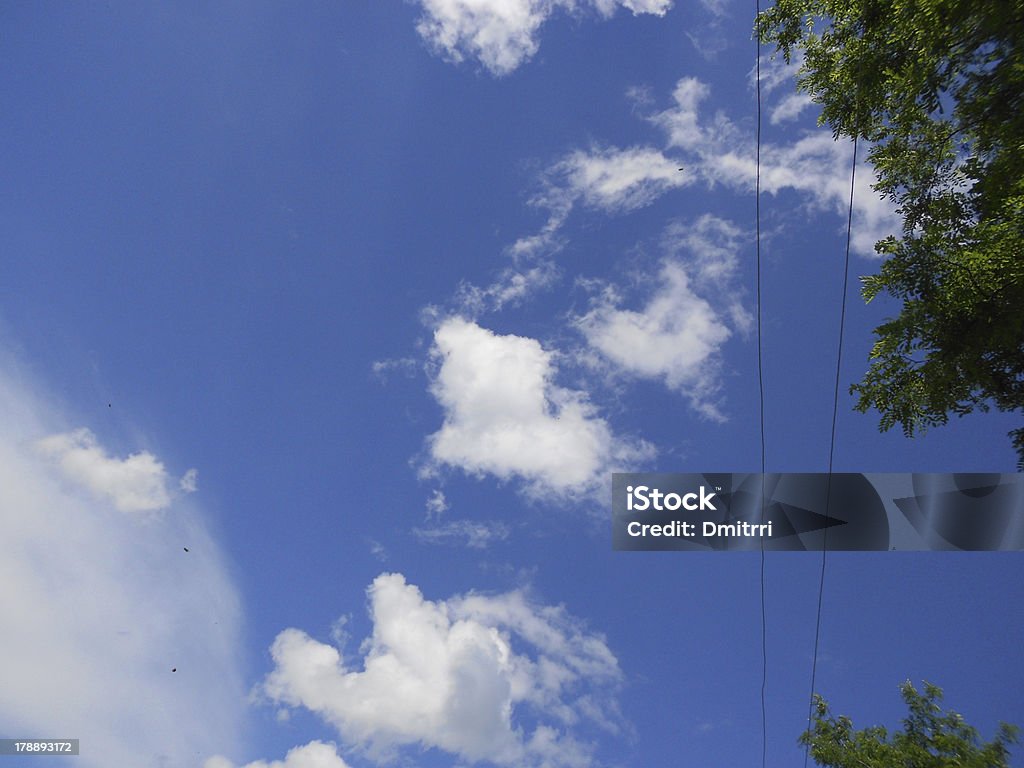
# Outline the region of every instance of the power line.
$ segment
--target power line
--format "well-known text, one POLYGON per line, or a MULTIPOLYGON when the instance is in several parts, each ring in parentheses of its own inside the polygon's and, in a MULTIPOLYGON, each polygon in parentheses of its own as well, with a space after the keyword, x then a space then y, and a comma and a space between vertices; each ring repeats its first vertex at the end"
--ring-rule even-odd
MULTIPOLYGON (((816 679, 816 670, 820 639, 821 617, 826 566, 834 453, 837 419, 840 378, 848 287, 852 224, 858 144, 858 136, 854 134, 847 230, 844 264, 844 270, 834 388, 834 396, 826 486, 825 525, 823 533, 821 565, 820 569, 811 682, 807 721, 809 729, 812 716, 816 679)), ((805 746, 804 767, 806 768, 809 755, 809 743, 805 746)))
MULTIPOLYGON (((760 449, 760 523, 765 524, 765 473, 766 469, 764 381, 763 376, 762 329, 760 202, 760 167, 762 114, 760 68, 760 40, 755 32, 755 75, 757 106, 756 145, 755 223, 756 257, 757 346, 759 402, 760 449)), ((765 578, 765 558, 764 539, 760 538, 760 588, 762 676, 760 697, 761 705, 761 767, 766 767, 767 737, 766 694, 767 664, 765 578)), ((755 0, 755 20, 760 14, 760 0, 755 0)))
MULTIPOLYGON (((807 721, 810 728, 816 682, 817 661, 820 644, 820 634, 828 544, 828 536, 840 383, 852 237, 852 219, 855 190, 858 138, 855 134, 853 146, 848 214, 834 388, 826 489, 825 522, 823 533, 821 566, 819 576, 811 682, 807 721)), ((760 71, 760 41, 755 33, 756 64, 755 77, 757 107, 756 138, 755 212, 757 332, 760 451, 760 523, 764 523, 766 510, 765 487, 766 459, 764 378, 763 371, 760 186, 762 111, 762 101, 760 71)), ((762 665, 761 702, 762 768, 766 768, 767 738, 767 717, 766 700, 767 666, 765 576, 765 552, 763 539, 760 541, 760 588, 762 665)), ((760 0, 755 0, 755 18, 760 15, 760 0)), ((809 755, 809 743, 805 748, 804 764, 806 768, 809 755)))

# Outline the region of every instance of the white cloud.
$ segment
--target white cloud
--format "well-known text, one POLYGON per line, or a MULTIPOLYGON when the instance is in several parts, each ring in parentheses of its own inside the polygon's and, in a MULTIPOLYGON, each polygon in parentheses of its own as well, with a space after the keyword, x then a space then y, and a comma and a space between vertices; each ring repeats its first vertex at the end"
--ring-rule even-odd
POLYGON ((706 417, 717 420, 724 419, 718 402, 720 349, 732 334, 731 325, 738 324, 742 330, 749 322, 730 282, 735 272, 742 232, 729 222, 705 215, 692 227, 672 226, 664 239, 670 255, 663 261, 651 296, 640 310, 622 309, 619 293, 609 285, 600 293, 589 312, 575 319, 575 323, 590 345, 621 370, 642 378, 662 379, 668 387, 686 395, 695 409, 706 417))
MULTIPOLYGON (((685 186, 693 182, 692 176, 680 171, 678 162, 651 148, 634 147, 626 149, 606 148, 572 152, 552 168, 548 174, 558 181, 552 185, 550 195, 567 197, 566 204, 580 198, 585 205, 609 212, 626 212, 645 206, 669 190, 685 186)), ((547 200, 548 207, 556 207, 555 201, 547 200)))
MULTIPOLYGON (((566 244, 561 232, 574 208, 580 206, 609 214, 627 213, 649 205, 668 192, 698 184, 710 187, 721 185, 746 193, 754 192, 757 167, 753 135, 739 128, 721 111, 709 116, 701 114, 701 106, 710 96, 710 87, 693 77, 679 79, 673 92, 674 106, 647 118, 665 132, 666 150, 643 145, 624 148, 598 146, 571 151, 541 173, 538 191, 530 200, 530 205, 547 211, 547 219, 538 232, 518 239, 508 250, 517 263, 486 288, 462 284, 455 299, 459 313, 472 317, 523 301, 539 289, 549 287, 559 276, 551 257, 566 244)), ((828 131, 805 131, 797 140, 784 144, 764 142, 761 149, 761 192, 774 195, 791 192, 802 195, 809 210, 833 210, 845 224, 849 197, 850 143, 833 141, 828 131)), ((871 189, 875 173, 863 159, 858 168, 854 206, 852 249, 863 255, 873 255, 875 242, 901 229, 894 207, 871 189)), ((768 95, 792 82, 801 63, 798 58, 790 64, 764 56, 761 71, 763 89, 768 95)), ((774 125, 797 117, 813 102, 804 94, 788 92, 771 107, 770 120, 774 125)), ((648 102, 647 89, 634 87, 627 92, 635 106, 648 102)))
MULTIPOLYGON (((559 278, 559 271, 554 262, 546 259, 535 259, 531 266, 521 265, 504 269, 492 284, 484 288, 466 283, 461 284, 456 293, 456 303, 462 313, 472 316, 478 315, 486 311, 498 311, 507 306, 515 306, 537 291, 551 286, 559 278)), ((512 248, 513 256, 525 255, 526 247, 518 244, 512 248)), ((537 250, 536 244, 531 250, 537 250)))
MULTIPOLYGON (((802 52, 796 51, 788 64, 783 57, 772 55, 761 55, 759 59, 762 94, 766 95, 771 93, 784 84, 789 84, 789 91, 795 90, 797 73, 804 62, 802 52)), ((749 83, 752 88, 756 87, 756 82, 758 71, 754 66, 748 74, 749 83)))
POLYGON ((700 56, 707 61, 712 62, 717 60, 721 54, 729 48, 732 41, 720 29, 717 16, 714 22, 685 32, 687 38, 700 56))
POLYGON ((711 14, 716 17, 721 17, 726 15, 726 9, 729 4, 730 0, 700 0, 700 5, 711 14))
POLYGON ((57 459, 56 463, 39 455, 38 438, 61 431, 61 419, 39 394, 40 386, 16 380, 8 360, 3 359, 0 372, 0 536, 0 628, 4 651, 0 656, 0 721, 8 734, 70 734, 82 739, 82 755, 74 760, 84 768, 115 766, 194 766, 202 756, 238 747, 244 694, 239 664, 240 603, 218 548, 207 531, 198 510, 180 500, 173 502, 173 516, 132 516, 121 513, 165 504, 162 464, 155 458, 112 460, 93 436, 83 431, 63 432, 42 443, 57 459), (83 495, 67 483, 69 476, 94 492, 83 495))
MULTIPOLYGON (((559 233, 573 209, 579 204, 608 213, 626 213, 648 205, 667 192, 693 184, 696 178, 686 169, 680 170, 680 161, 652 147, 635 146, 625 149, 595 146, 587 150, 574 150, 547 168, 540 178, 541 190, 530 199, 530 205, 548 211, 548 219, 538 233, 518 239, 509 249, 512 256, 534 258, 539 254, 550 255, 563 246, 559 233)), ((635 102, 640 89, 631 88, 631 97, 635 102)))
POLYGON ((539 28, 557 10, 572 12, 581 9, 592 9, 608 19, 620 5, 635 14, 664 15, 672 5, 671 0, 417 0, 424 11, 417 24, 417 32, 437 53, 454 62, 460 62, 467 58, 476 59, 495 75, 507 75, 535 54, 539 46, 537 39, 539 28))
MULTIPOLYGON (((572 151, 548 168, 541 178, 542 190, 531 199, 531 204, 548 210, 548 220, 537 234, 519 239, 510 250, 514 256, 531 256, 560 248, 559 233, 574 207, 581 205, 607 213, 626 213, 650 204, 667 192, 699 183, 712 188, 718 184, 747 193, 754 192, 757 167, 753 136, 737 127, 722 111, 706 117, 700 108, 710 95, 709 86, 692 77, 679 80, 673 93, 674 106, 648 118, 664 131, 668 150, 677 150, 676 156, 646 145, 626 148, 602 147, 572 151)), ((764 142, 761 149, 761 191, 772 195, 791 191, 802 196, 811 210, 833 210, 845 225, 849 194, 851 143, 834 141, 826 130, 806 131, 797 140, 784 144, 764 142)), ((894 207, 870 188, 876 177, 867 162, 860 162, 855 196, 852 247, 858 253, 871 256, 875 242, 901 229, 894 207)), ((764 57, 761 81, 769 94, 791 80, 800 62, 789 65, 764 57)), ((811 102, 802 94, 786 94, 773 108, 769 119, 776 124, 797 117, 811 102)))
POLYGON ((577 324, 589 343, 619 367, 640 377, 663 378, 669 387, 687 393, 704 414, 714 418, 722 418, 718 408, 706 400, 716 389, 708 385, 707 369, 711 364, 711 357, 730 336, 730 331, 711 305, 694 292, 685 268, 676 262, 664 262, 660 272, 658 289, 641 311, 618 309, 619 299, 613 294, 604 296, 591 311, 577 319, 577 324))
MULTIPOLYGON (((674 91, 675 106, 653 116, 651 120, 665 131, 670 146, 687 152, 686 164, 709 185, 721 184, 748 192, 754 190, 757 167, 753 142, 720 112, 707 121, 701 119, 699 105, 709 94, 708 87, 693 78, 683 78, 674 91)), ((833 140, 828 131, 805 132, 797 141, 786 144, 763 143, 761 150, 761 191, 773 195, 789 191, 803 195, 812 209, 830 209, 839 214, 844 225, 849 201, 849 185, 852 151, 850 142, 833 140)), ((858 169, 854 207, 852 248, 860 254, 872 255, 875 241, 900 230, 900 221, 891 205, 870 188, 876 177, 869 165, 862 162, 858 169)))
POLYGON ((540 256, 551 256, 561 250, 565 243, 563 239, 558 236, 558 231, 564 222, 569 211, 565 211, 561 214, 552 214, 538 233, 518 238, 508 250, 510 255, 515 258, 523 257, 530 258, 536 258, 540 256))
MULTIPOLYGON (((294 748, 289 751, 283 761, 268 762, 261 760, 245 764, 242 768, 349 768, 344 760, 338 755, 334 746, 318 741, 313 741, 303 746, 294 748)), ((203 764, 203 768, 236 768, 234 763, 220 755, 209 759, 203 764)))
POLYGON ((167 486, 168 476, 163 464, 146 450, 123 459, 112 458, 100 447, 95 437, 88 429, 82 428, 68 433, 58 434, 39 440, 36 445, 41 454, 55 462, 66 478, 88 490, 97 498, 110 500, 120 512, 156 511, 167 507, 171 501, 167 486))
POLYGON ((197 483, 198 475, 198 469, 192 468, 185 472, 179 482, 180 489, 185 493, 193 493, 197 491, 198 487, 197 483))
POLYGON ((423 542, 433 544, 461 544, 472 549, 484 549, 494 542, 506 539, 510 532, 508 526, 500 522, 485 523, 467 520, 454 520, 441 524, 436 524, 429 527, 413 529, 414 535, 423 542))
POLYGON ((371 554, 379 561, 383 563, 388 560, 388 554, 386 548, 381 543, 374 539, 368 537, 367 541, 369 545, 371 554))
MULTIPOLYGON (((650 147, 635 146, 629 148, 599 147, 572 151, 544 171, 540 181, 541 190, 531 198, 530 205, 548 211, 548 219, 538 233, 518 239, 509 249, 512 257, 533 259, 540 255, 550 256, 564 245, 559 233, 573 209, 579 204, 611 214, 630 212, 648 205, 669 191, 689 186, 697 181, 694 174, 681 166, 680 161, 650 147)), ((630 89, 631 98, 636 102, 639 89, 630 89)))
MULTIPOLYGON (((788 64, 783 58, 771 55, 760 55, 760 76, 763 96, 768 96, 784 85, 788 86, 779 101, 770 107, 770 124, 776 125, 799 116, 804 110, 813 105, 813 101, 808 94, 796 91, 796 77, 803 63, 803 52, 796 51, 788 64)), ((757 68, 752 68, 748 75, 751 88, 756 88, 757 68)))
POLYGON ((723 31, 723 21, 729 15, 727 10, 730 0, 699 0, 699 4, 704 10, 704 19, 698 21, 699 16, 694 13, 689 22, 685 34, 700 56, 708 61, 713 61, 736 41, 723 31))
POLYGON ((735 276, 739 265, 738 252, 745 246, 750 247, 752 236, 730 221, 706 213, 691 224, 673 222, 666 229, 662 238, 662 246, 672 258, 685 257, 696 278, 706 289, 716 285, 721 289, 727 289, 731 293, 733 288, 726 282, 735 276))
POLYGON ((490 473, 503 480, 518 477, 526 481, 528 494, 587 495, 604 484, 604 474, 615 466, 649 457, 653 450, 646 444, 629 445, 617 439, 583 393, 559 387, 553 382, 556 371, 553 356, 534 339, 512 335, 499 335, 457 316, 446 320, 436 329, 433 356, 440 365, 431 383, 431 391, 445 410, 444 424, 427 442, 434 462, 459 467, 472 474, 490 473))
POLYGON ((374 375, 378 377, 381 381, 386 383, 391 373, 395 373, 407 378, 412 378, 417 372, 419 365, 418 361, 411 357, 404 357, 402 358, 382 360, 373 362, 371 368, 374 375))
POLYGON ((436 488, 426 502, 427 516, 427 520, 440 520, 442 514, 450 508, 443 491, 436 488))
MULTIPOLYGON (((713 137, 708 134, 707 129, 700 124, 698 110, 700 103, 706 99, 710 93, 710 87, 693 77, 679 80, 673 92, 674 107, 657 114, 651 120, 666 132, 669 145, 689 150, 698 150, 713 137)), ((716 122, 719 129, 732 129, 723 116, 719 115, 716 122)))
POLYGON ((665 229, 662 239, 662 247, 668 258, 684 263, 706 297, 713 301, 719 312, 728 316, 733 329, 745 334, 753 329, 754 319, 744 305, 744 292, 735 282, 739 268, 739 254, 743 248, 751 248, 753 235, 731 222, 706 213, 692 223, 672 222, 665 229))
POLYGON ((469 761, 490 761, 500 765, 549 767, 590 765, 590 748, 575 735, 585 720, 599 725, 615 715, 612 693, 622 678, 617 661, 601 637, 588 632, 561 607, 533 605, 520 591, 497 596, 470 595, 437 602, 427 600, 399 574, 382 574, 368 590, 373 627, 361 664, 350 667, 336 647, 319 642, 297 628, 280 632, 271 650, 275 666, 262 688, 274 702, 311 709, 335 727, 346 744, 365 749, 373 756, 390 756, 397 748, 408 745, 441 749, 469 761))
POLYGON ((810 96, 804 93, 793 93, 787 95, 776 105, 772 108, 770 116, 770 124, 777 125, 788 120, 796 119, 804 110, 812 106, 813 102, 810 96))

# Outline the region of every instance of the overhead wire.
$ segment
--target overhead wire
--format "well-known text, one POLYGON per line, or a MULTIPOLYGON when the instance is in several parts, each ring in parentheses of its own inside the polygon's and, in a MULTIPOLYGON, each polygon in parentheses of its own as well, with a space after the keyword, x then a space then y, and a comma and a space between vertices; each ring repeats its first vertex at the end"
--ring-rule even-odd
MULTIPOLYGON (((822 541, 822 552, 819 579, 810 691, 807 720, 809 730, 811 726, 816 682, 816 672, 820 641, 821 620, 828 546, 828 534, 830 526, 830 510, 840 381, 847 300, 852 232, 852 221, 859 136, 854 134, 850 187, 843 281, 833 398, 833 410, 832 415, 825 504, 825 520, 822 541)), ((805 744, 804 767, 808 764, 810 744, 805 744)))
MULTIPOLYGON (((756 134, 755 213, 756 273, 756 317, 760 444, 760 524, 765 523, 765 481, 766 459, 764 380, 763 375, 762 326, 760 202, 760 167, 762 118, 760 37, 755 32, 755 83, 757 107, 756 134)), ((760 538, 760 591, 762 675, 760 695, 761 711, 761 767, 766 768, 767 738, 767 718, 766 697, 767 675, 767 651, 766 630, 767 624, 765 588, 765 558, 764 539, 760 538)), ((760 14, 760 0, 755 0, 755 20, 760 14)))
MULTIPOLYGON (((854 135, 848 213, 834 387, 826 488, 825 513, 815 624, 815 632, 807 722, 810 729, 813 709, 821 631, 821 621, 828 546, 828 538, 840 384, 848 289, 858 146, 858 136, 854 135)), ((756 133, 755 213, 757 334, 760 447, 760 501, 761 523, 764 523, 766 507, 765 490, 766 456, 764 379, 763 373, 760 191, 762 108, 760 65, 760 39, 755 33, 756 62, 755 67, 755 81, 757 108, 756 133)), ((766 700, 767 666, 765 575, 765 550, 762 538, 760 550, 761 651, 762 655, 761 706, 762 768, 766 768, 767 738, 767 715, 766 700)), ((760 0, 755 0, 755 18, 760 15, 760 0)), ((810 746, 805 744, 804 764, 806 768, 810 746)))

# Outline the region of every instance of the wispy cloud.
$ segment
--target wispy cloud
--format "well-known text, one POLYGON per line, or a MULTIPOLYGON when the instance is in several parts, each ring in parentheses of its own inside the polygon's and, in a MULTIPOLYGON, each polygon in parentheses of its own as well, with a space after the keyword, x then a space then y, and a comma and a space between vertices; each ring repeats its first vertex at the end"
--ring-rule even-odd
MULTIPOLYGON (((709 86, 694 78, 682 78, 673 90, 673 106, 646 118, 664 133, 665 147, 635 146, 624 148, 601 146, 574 150, 552 164, 541 176, 541 190, 531 198, 531 204, 548 212, 547 221, 537 233, 521 238, 509 249, 515 257, 554 252, 563 245, 563 229, 573 210, 580 206, 607 214, 627 213, 651 204, 666 193, 699 184, 707 187, 724 186, 743 193, 754 192, 757 167, 753 136, 720 111, 706 116, 701 109, 712 93, 709 86)), ((794 142, 761 144, 761 192, 775 196, 788 191, 799 195, 810 210, 833 210, 843 223, 848 202, 851 153, 850 143, 834 141, 827 130, 804 131, 794 142)), ((874 254, 873 243, 900 229, 893 207, 870 188, 876 177, 869 165, 863 162, 858 172, 854 209, 853 250, 864 255, 874 254)), ((767 93, 781 92, 785 83, 792 83, 799 61, 789 65, 764 57, 761 80, 767 93)), ((787 92, 771 107, 770 120, 775 123, 796 118, 811 102, 802 94, 787 92)))
POLYGON ((579 199, 586 206, 610 213, 628 212, 648 205, 667 191, 693 183, 692 176, 682 173, 678 162, 649 147, 632 147, 627 149, 607 148, 593 148, 587 151, 579 150, 572 152, 548 170, 547 191, 539 202, 546 207, 557 210, 566 210, 579 199))
POLYGON ((694 184, 694 176, 681 171, 678 160, 650 147, 613 148, 596 146, 586 150, 574 150, 544 170, 539 181, 539 191, 530 198, 530 205, 547 212, 547 219, 538 232, 518 238, 507 250, 518 266, 508 269, 487 289, 459 289, 460 309, 466 315, 477 316, 483 311, 500 310, 505 303, 519 303, 539 290, 551 286, 560 275, 552 257, 566 244, 561 232, 574 208, 582 207, 608 214, 625 214, 648 205, 667 192, 694 184))
POLYGON ((795 119, 807 109, 814 105, 810 96, 804 93, 793 93, 787 95, 771 109, 770 118, 770 124, 777 125, 786 121, 795 119))
POLYGON ((797 73, 803 63, 802 52, 796 51, 789 63, 779 56, 763 54, 758 57, 758 67, 752 67, 748 74, 748 83, 752 89, 756 87, 756 82, 759 68, 762 91, 764 95, 770 94, 782 86, 787 85, 789 92, 795 91, 797 73))
MULTIPOLYGON (((777 125, 788 120, 796 119, 803 111, 814 105, 809 95, 796 91, 796 76, 803 63, 802 53, 796 52, 789 63, 777 56, 763 55, 759 57, 762 95, 770 95, 785 85, 785 88, 780 99, 770 106, 769 120, 772 125, 777 125)), ((756 87, 757 68, 752 68, 748 75, 751 88, 756 87)))
POLYGON ((700 0, 700 5, 714 17, 721 17, 727 15, 727 10, 730 0, 700 0))
POLYGON ((507 75, 535 54, 539 48, 538 35, 541 27, 555 11, 574 12, 584 10, 596 11, 599 16, 609 19, 620 6, 636 14, 664 15, 672 5, 671 0, 417 0, 423 12, 417 24, 417 31, 433 50, 450 61, 461 62, 468 58, 477 60, 494 75, 507 75))
MULTIPOLYGON (((455 302, 461 314, 472 316, 477 316, 485 312, 496 312, 508 306, 518 305, 536 292, 552 286, 559 279, 559 270, 553 261, 543 258, 517 259, 517 264, 501 271, 491 284, 483 288, 467 283, 462 283, 456 291, 455 302)), ((513 248, 513 256, 522 256, 528 248, 513 248)), ((539 248, 529 248, 535 253, 539 248)), ((541 245, 539 239, 535 246, 541 245)))
MULTIPOLYGON (((651 116, 650 120, 664 130, 670 147, 685 152, 686 165, 709 186, 720 184, 749 193, 754 190, 757 171, 754 144, 749 137, 720 112, 707 121, 700 114, 700 105, 711 92, 706 85, 693 78, 679 80, 673 95, 675 106, 651 116)), ((791 144, 764 143, 761 148, 760 178, 762 193, 776 195, 789 191, 801 195, 810 209, 835 211, 844 223, 849 197, 851 144, 834 140, 828 131, 805 132, 791 144)), ((899 230, 900 224, 893 207, 870 188, 876 177, 866 162, 858 170, 854 209, 852 248, 863 255, 873 255, 875 241, 899 230)))
POLYGON ((386 383, 392 374, 396 374, 406 378, 411 378, 415 376, 420 366, 420 362, 411 357, 403 357, 403 358, 379 360, 372 363, 371 368, 374 375, 381 381, 386 383))
POLYGON ((129 765, 195 765, 199 757, 237 748, 244 694, 239 667, 240 602, 219 551, 195 506, 169 496, 165 465, 150 453, 114 459, 93 434, 84 430, 60 431, 58 410, 38 394, 43 388, 14 379, 5 358, 0 370, 0 517, 0 584, 0 633, 5 651, 0 656, 0 719, 9 733, 81 735, 83 768, 129 765), (169 506, 167 515, 127 514, 169 506))
POLYGON ((430 544, 444 544, 461 545, 473 549, 485 549, 493 543, 507 539, 510 531, 508 526, 500 522, 482 522, 467 520, 453 520, 443 523, 439 523, 413 529, 413 533, 420 541, 430 544))
POLYGON ((728 9, 731 0, 699 0, 699 4, 704 13, 700 15, 695 14, 689 23, 689 29, 684 33, 700 56, 708 61, 715 61, 720 54, 737 42, 723 31, 723 20, 729 15, 728 9))
POLYGON ((436 521, 440 520, 442 514, 450 508, 444 493, 439 489, 435 489, 427 500, 426 504, 427 514, 426 518, 428 522, 432 520, 436 521))
POLYGON ((541 175, 539 191, 531 197, 530 204, 547 212, 548 218, 539 232, 519 238, 508 251, 515 258, 548 256, 559 250, 563 243, 559 233, 574 208, 580 205, 611 214, 629 212, 648 205, 666 192, 692 184, 694 179, 680 170, 678 161, 651 147, 634 147, 623 149, 608 147, 593 147, 588 150, 574 150, 547 168, 541 175))
POLYGON ((194 468, 189 468, 181 478, 179 482, 179 487, 182 492, 187 493, 195 493, 198 489, 198 470, 194 468))
POLYGON ((520 591, 494 596, 470 594, 443 601, 429 601, 399 573, 379 575, 368 591, 374 633, 363 645, 365 657, 351 668, 336 647, 319 642, 297 628, 280 632, 271 649, 275 667, 262 686, 269 699, 287 706, 308 708, 335 727, 346 745, 367 751, 371 757, 387 757, 403 746, 441 749, 467 761, 533 767, 590 766, 592 749, 576 733, 586 720, 599 725, 604 712, 614 711, 614 692, 622 678, 618 663, 601 636, 588 631, 562 608, 534 604, 520 591))
POLYGON ((543 349, 538 341, 527 337, 497 334, 463 318, 453 317, 442 322, 436 330, 433 353, 437 367, 430 389, 445 411, 443 426, 427 440, 433 464, 454 466, 472 474, 491 474, 503 480, 520 478, 531 495, 580 496, 590 494, 603 482, 603 473, 616 466, 649 458, 654 450, 643 442, 630 443, 616 437, 584 394, 555 385, 556 364, 552 353, 543 349))

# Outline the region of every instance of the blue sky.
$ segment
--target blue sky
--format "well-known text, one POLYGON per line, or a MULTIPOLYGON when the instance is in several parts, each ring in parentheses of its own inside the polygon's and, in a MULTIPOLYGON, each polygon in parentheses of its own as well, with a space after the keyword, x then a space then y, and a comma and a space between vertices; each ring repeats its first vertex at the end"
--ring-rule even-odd
MULTIPOLYGON (((760 611, 756 554, 612 553, 607 521, 610 471, 754 471, 758 469, 753 173, 755 113, 751 8, 725 0, 418 0, 315 4, 6 5, 0 58, 3 266, 0 272, 0 508, 5 534, 0 543, 0 736, 79 737, 82 766, 365 768, 380 766, 738 766, 760 761, 760 611)), ((829 556, 817 688, 858 725, 899 722, 899 682, 928 680, 946 688, 947 702, 990 736, 998 719, 1023 724, 1024 564, 1015 553, 829 556)), ((815 126, 816 109, 795 94, 791 68, 763 60, 762 241, 768 470, 826 470, 851 148, 815 126)), ((911 441, 852 411, 846 388, 863 372, 873 327, 896 309, 882 299, 865 308, 852 279, 834 469, 871 472, 1014 471, 1005 415, 973 415, 911 441)), ((793 766, 808 704, 819 556, 776 553, 767 557, 768 766, 793 766)), ((854 277, 878 269, 870 246, 897 222, 860 167, 854 217, 854 277)))

